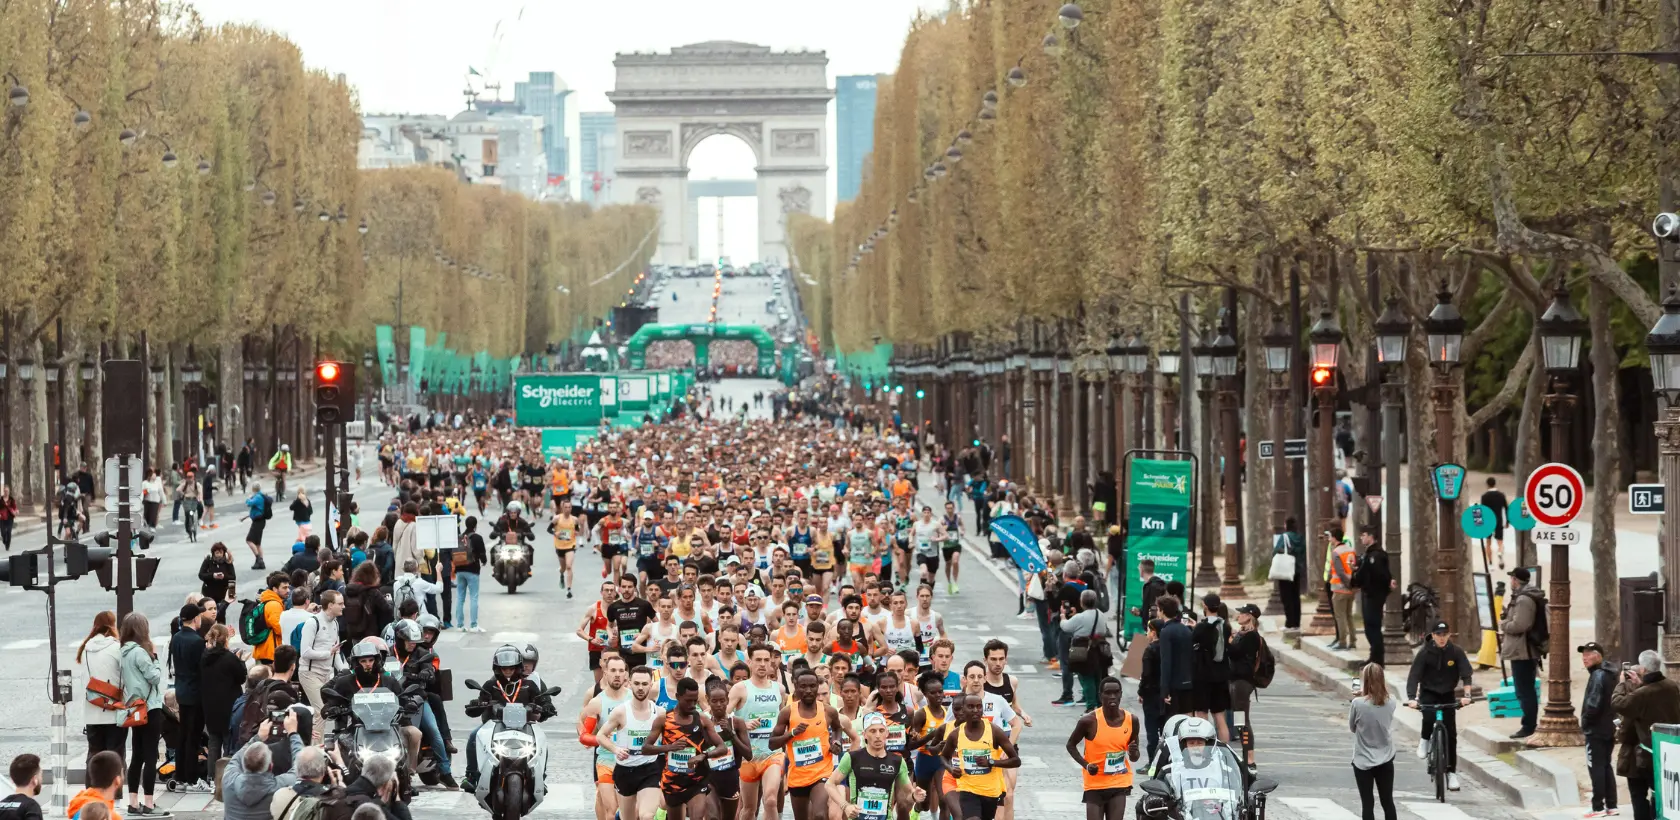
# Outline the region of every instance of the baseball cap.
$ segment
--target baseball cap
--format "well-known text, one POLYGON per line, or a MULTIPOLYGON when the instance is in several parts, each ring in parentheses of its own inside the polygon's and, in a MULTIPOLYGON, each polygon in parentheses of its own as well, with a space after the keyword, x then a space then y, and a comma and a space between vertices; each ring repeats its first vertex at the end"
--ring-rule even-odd
POLYGON ((1516 579, 1526 584, 1530 582, 1531 575, 1527 568, 1523 567, 1516 567, 1509 572, 1508 576, 1516 579))
POLYGON ((819 604, 823 603, 823 596, 813 593, 807 595, 805 599, 805 603, 817 603, 819 604))
POLYGON ((1444 620, 1436 622, 1432 630, 1433 633, 1438 634, 1444 634, 1450 631, 1449 625, 1444 620))
POLYGON ((750 597, 764 598, 766 596, 761 588, 755 584, 751 584, 746 587, 744 594, 745 596, 750 597))
POLYGON ((1576 651, 1579 653, 1593 652, 1604 653, 1602 645, 1595 641, 1590 641, 1577 647, 1576 651))
POLYGON ((1252 603, 1248 603, 1238 607, 1237 612, 1247 614, 1254 618, 1258 618, 1262 615, 1260 608, 1256 605, 1252 603))
POLYGON ((184 622, 200 615, 204 611, 196 604, 184 604, 179 613, 180 620, 184 622))
POLYGON ((650 509, 643 509, 641 515, 642 518, 647 519, 651 519, 655 517, 653 511, 650 509))

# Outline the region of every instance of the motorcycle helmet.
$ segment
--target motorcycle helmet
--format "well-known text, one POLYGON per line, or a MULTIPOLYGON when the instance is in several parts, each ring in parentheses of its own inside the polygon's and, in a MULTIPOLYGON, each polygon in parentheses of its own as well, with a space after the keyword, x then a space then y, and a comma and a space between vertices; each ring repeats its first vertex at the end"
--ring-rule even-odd
POLYGON ((528 644, 520 651, 522 662, 526 665, 524 670, 527 675, 531 674, 535 672, 540 658, 538 649, 532 644, 528 644))
POLYGON ((399 649, 403 648, 403 642, 407 642, 410 651, 421 643, 424 637, 420 625, 413 619, 401 619, 393 623, 393 633, 396 641, 396 645, 399 649))
POLYGON ((417 621, 422 634, 422 644, 429 648, 433 646, 442 630, 441 621, 435 616, 428 613, 420 616, 417 621))
POLYGON ((523 674, 523 661, 520 651, 511 644, 504 644, 494 652, 492 660, 493 671, 499 680, 510 681, 523 674))
POLYGON ((360 686, 371 686, 377 684, 382 674, 382 650, 372 637, 358 642, 354 645, 351 655, 352 670, 360 686))
POLYGON ((518 501, 511 501, 506 508, 508 513, 518 516, 523 513, 524 507, 522 503, 518 501))
POLYGON ((1218 738, 1213 724, 1206 719, 1191 717, 1180 726, 1180 742, 1186 765, 1190 768, 1200 768, 1206 766, 1212 755, 1212 747, 1218 738))

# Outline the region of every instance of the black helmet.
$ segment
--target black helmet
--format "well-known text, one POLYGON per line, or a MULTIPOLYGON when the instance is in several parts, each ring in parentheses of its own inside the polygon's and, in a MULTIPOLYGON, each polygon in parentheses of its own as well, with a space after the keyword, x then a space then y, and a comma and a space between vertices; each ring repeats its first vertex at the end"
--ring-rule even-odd
POLYGON ((539 661, 539 650, 532 644, 527 644, 520 653, 522 661, 530 663, 534 669, 539 661))
POLYGON ((511 669, 517 674, 523 674, 523 661, 520 651, 512 645, 503 645, 493 653, 492 664, 493 669, 499 676, 504 669, 511 669))

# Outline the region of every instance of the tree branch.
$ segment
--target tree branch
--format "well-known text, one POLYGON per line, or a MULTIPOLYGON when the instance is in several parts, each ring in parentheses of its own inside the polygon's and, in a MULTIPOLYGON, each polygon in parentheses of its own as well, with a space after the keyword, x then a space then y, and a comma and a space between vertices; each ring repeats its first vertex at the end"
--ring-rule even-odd
POLYGON ((1486 316, 1464 339, 1461 351, 1461 360, 1466 362, 1475 361, 1482 347, 1498 332, 1516 304, 1516 290, 1511 288, 1502 289, 1500 298, 1486 316))
POLYGON ((1528 373, 1534 363, 1535 353, 1535 339, 1532 333, 1520 357, 1509 372, 1499 392, 1473 414, 1470 416, 1466 429, 1470 431, 1478 430, 1510 406, 1526 385, 1528 373))

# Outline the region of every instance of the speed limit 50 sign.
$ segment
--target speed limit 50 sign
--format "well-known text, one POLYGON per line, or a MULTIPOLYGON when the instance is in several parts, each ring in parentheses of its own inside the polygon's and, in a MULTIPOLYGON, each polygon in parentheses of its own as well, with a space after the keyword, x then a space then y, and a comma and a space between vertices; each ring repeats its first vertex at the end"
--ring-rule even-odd
POLYGON ((1583 508, 1584 482, 1578 471, 1568 465, 1559 463, 1548 463, 1536 469, 1528 478, 1525 484, 1523 496, 1531 516, 1540 524, 1550 527, 1563 527, 1572 522, 1583 508))

